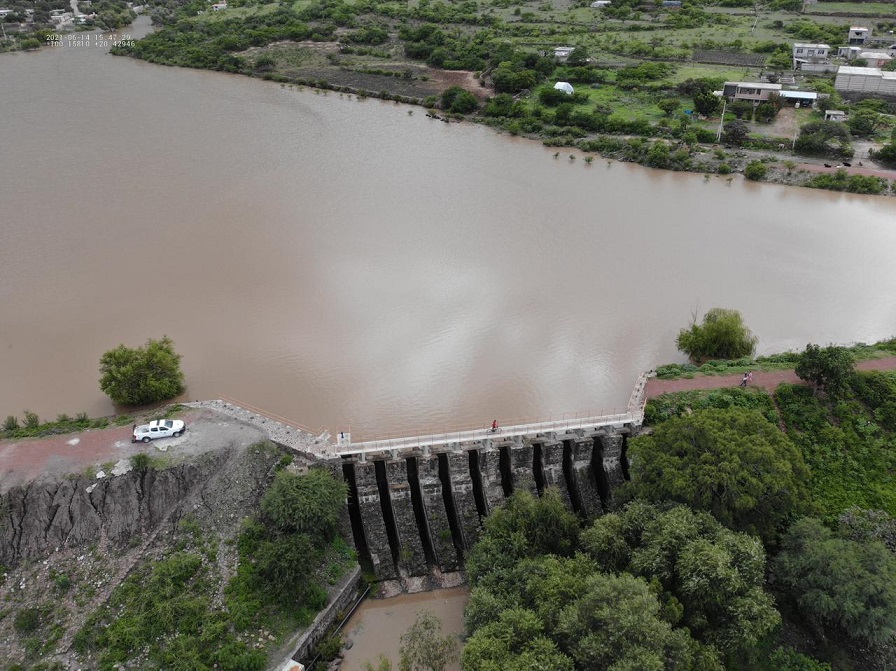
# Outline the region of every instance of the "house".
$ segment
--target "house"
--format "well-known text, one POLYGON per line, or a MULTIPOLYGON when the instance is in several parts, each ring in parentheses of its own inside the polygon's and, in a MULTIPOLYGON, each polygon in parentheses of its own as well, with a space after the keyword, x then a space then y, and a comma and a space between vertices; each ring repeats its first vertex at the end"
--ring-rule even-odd
POLYGON ((882 68, 893 60, 893 56, 884 51, 861 51, 858 56, 859 59, 863 59, 866 63, 866 67, 882 68))
POLYGON ((846 112, 841 110, 832 110, 830 109, 825 111, 824 116, 824 121, 832 121, 841 122, 846 120, 847 116, 846 112))
POLYGON ((592 8, 603 8, 607 7, 611 5, 611 0, 597 0, 589 5, 592 8))
MULTIPOLYGON (((829 55, 831 47, 826 44, 795 43, 792 50, 793 70, 824 71, 829 64, 829 55)), ((830 71, 835 70, 831 66, 830 71)))
POLYGON ((4 17, 14 12, 14 10, 10 9, 0 9, 0 18, 4 17))
POLYGON ((752 102, 757 104, 768 100, 771 92, 780 93, 782 88, 781 83, 749 82, 725 82, 722 92, 722 95, 732 101, 745 101, 752 102))
POLYGON ((227 3, 225 2, 219 2, 212 5, 212 10, 215 11, 219 11, 227 9, 227 3))
POLYGON ((554 56, 557 60, 561 62, 565 62, 574 49, 574 47, 565 46, 561 47, 554 47, 554 56))
POLYGON ((662 0, 661 7, 669 9, 677 9, 682 7, 682 0, 662 0))
POLYGON ((864 27, 854 26, 849 28, 848 37, 848 45, 861 45, 866 43, 869 39, 871 35, 871 29, 864 27))
POLYGON ((871 67, 839 66, 834 84, 836 91, 871 93, 894 96, 896 92, 896 72, 890 72, 871 67))

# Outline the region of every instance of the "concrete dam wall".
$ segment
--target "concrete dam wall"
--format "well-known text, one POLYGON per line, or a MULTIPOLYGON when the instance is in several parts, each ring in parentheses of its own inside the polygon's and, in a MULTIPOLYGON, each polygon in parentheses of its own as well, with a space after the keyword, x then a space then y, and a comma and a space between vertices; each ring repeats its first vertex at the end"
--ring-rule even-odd
POLYGON ((349 488, 349 513, 355 544, 361 557, 369 561, 378 579, 390 580, 459 570, 470 547, 478 538, 484 518, 516 490, 527 490, 539 496, 549 486, 558 488, 570 509, 586 518, 602 514, 611 502, 614 490, 628 477, 626 453, 628 437, 638 428, 627 427, 617 430, 600 430, 589 436, 568 434, 540 439, 486 440, 444 451, 414 450, 343 456, 342 471, 349 488))

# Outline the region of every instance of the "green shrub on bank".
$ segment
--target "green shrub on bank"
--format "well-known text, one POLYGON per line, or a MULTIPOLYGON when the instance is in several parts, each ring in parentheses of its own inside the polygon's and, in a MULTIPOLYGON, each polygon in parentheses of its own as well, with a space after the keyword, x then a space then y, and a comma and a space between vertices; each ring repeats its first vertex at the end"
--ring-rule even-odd
MULTIPOLYGON (((84 413, 79 413, 75 419, 60 414, 56 421, 41 423, 36 414, 25 411, 25 425, 20 425, 17 417, 11 415, 7 417, 0 432, 0 438, 19 438, 38 437, 70 433, 93 428, 106 428, 110 422, 110 418, 104 417, 91 419, 84 413)), ((132 422, 132 418, 127 414, 116 416, 115 421, 119 424, 127 424, 132 422)))
POLYGON ((861 175, 849 175, 846 170, 841 168, 833 174, 822 174, 816 175, 807 180, 804 185, 808 187, 862 194, 880 195, 889 191, 889 182, 885 179, 880 177, 861 175))
POLYGON ((776 422, 778 418, 771 396, 762 389, 732 387, 715 390, 696 390, 663 394, 648 401, 645 408, 645 420, 648 425, 655 425, 673 418, 683 416, 694 411, 712 408, 722 409, 735 407, 756 410, 772 423, 776 422))

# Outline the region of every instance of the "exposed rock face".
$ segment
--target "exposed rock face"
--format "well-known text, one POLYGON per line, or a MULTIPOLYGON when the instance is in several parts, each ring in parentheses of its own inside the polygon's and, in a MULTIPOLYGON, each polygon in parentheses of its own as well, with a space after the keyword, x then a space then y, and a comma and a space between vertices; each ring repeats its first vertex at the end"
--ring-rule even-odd
POLYGON ((229 457, 229 451, 221 451, 198 462, 181 464, 164 470, 131 471, 126 474, 97 481, 81 475, 57 482, 35 482, 11 489, 0 500, 0 564, 14 566, 20 561, 43 556, 62 546, 74 547, 98 541, 103 535, 115 544, 124 545, 137 533, 154 530, 173 511, 175 519, 180 517, 188 500, 198 491, 229 457))

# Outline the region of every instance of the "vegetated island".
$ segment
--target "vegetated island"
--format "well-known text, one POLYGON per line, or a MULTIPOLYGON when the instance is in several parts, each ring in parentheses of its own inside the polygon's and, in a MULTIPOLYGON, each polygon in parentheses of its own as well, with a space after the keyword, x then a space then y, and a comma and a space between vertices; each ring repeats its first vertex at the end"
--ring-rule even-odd
POLYGON ((260 77, 290 86, 307 86, 422 105, 438 120, 477 120, 515 135, 541 139, 547 146, 578 150, 563 157, 591 164, 594 155, 658 168, 724 175, 742 172, 750 179, 869 194, 896 194, 886 168, 896 167, 895 92, 855 93, 834 85, 837 69, 876 65, 882 78, 895 68, 892 3, 819 3, 805 6, 797 0, 779 0, 755 5, 750 0, 674 1, 615 0, 591 4, 586 0, 455 2, 424 0, 413 3, 377 0, 300 0, 289 3, 156 0, 146 7, 159 30, 133 44, 114 47, 111 52, 163 64, 220 70, 260 77))

